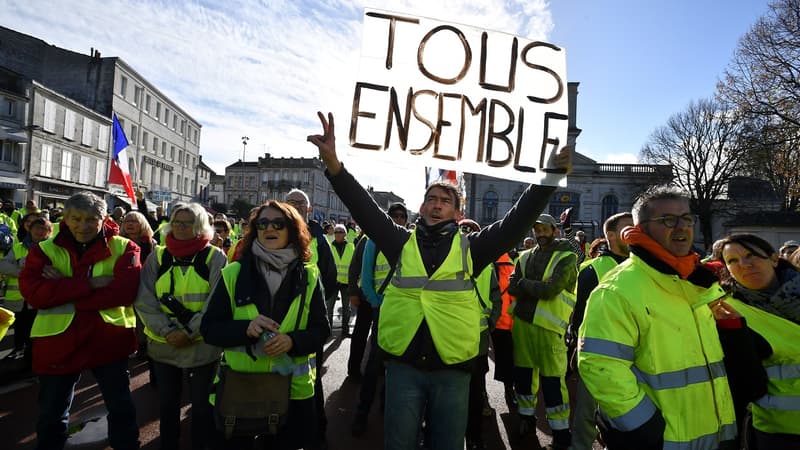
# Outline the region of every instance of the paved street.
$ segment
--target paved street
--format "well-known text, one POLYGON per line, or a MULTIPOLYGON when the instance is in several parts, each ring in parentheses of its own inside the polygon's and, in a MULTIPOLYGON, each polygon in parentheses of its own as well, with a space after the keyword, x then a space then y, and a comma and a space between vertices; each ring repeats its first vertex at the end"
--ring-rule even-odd
MULTIPOLYGON (((349 430, 358 396, 358 385, 346 379, 346 364, 349 353, 350 340, 337 338, 326 343, 326 369, 324 375, 324 386, 326 397, 326 410, 329 421, 328 438, 330 449, 382 449, 383 422, 378 402, 372 409, 367 432, 360 438, 352 437, 349 430)), ((25 450, 34 448, 37 409, 36 402, 38 387, 34 378, 0 386, 0 448, 25 450)), ((71 422, 76 431, 68 442, 67 448, 94 450, 108 448, 105 441, 106 426, 104 418, 105 412, 99 392, 89 373, 85 373, 79 385, 72 410, 71 422), (97 421, 87 423, 79 430, 83 423, 92 418, 97 421)), ((531 434, 522 440, 513 431, 517 426, 516 414, 510 414, 504 400, 502 384, 492 381, 493 367, 489 371, 487 386, 491 404, 496 410, 495 415, 484 419, 484 431, 489 449, 507 449, 518 450, 539 449, 538 444, 531 434)), ((133 395, 136 403, 143 449, 159 449, 157 398, 155 391, 148 385, 149 375, 145 363, 132 358, 131 365, 133 395)), ((551 438, 543 431, 547 429, 546 423, 540 419, 537 435, 542 445, 549 443, 551 438)), ((188 404, 183 409, 183 436, 188 436, 188 404)), ((3 349, 9 347, 9 336, 3 341, 3 349)), ((7 351, 0 352, 2 357, 7 351)), ((188 449, 188 444, 181 447, 188 449)))

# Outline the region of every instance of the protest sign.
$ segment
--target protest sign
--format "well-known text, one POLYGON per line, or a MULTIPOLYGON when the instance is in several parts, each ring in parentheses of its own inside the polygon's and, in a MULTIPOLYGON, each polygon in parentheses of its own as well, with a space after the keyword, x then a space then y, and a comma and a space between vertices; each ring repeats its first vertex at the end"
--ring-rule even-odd
POLYGON ((402 165, 429 166, 474 173, 537 184, 564 185, 563 171, 551 169, 550 159, 559 148, 566 144, 568 105, 565 50, 549 43, 534 41, 503 33, 421 17, 366 8, 360 64, 353 94, 349 134, 350 154, 362 158, 381 158, 393 160, 402 165))

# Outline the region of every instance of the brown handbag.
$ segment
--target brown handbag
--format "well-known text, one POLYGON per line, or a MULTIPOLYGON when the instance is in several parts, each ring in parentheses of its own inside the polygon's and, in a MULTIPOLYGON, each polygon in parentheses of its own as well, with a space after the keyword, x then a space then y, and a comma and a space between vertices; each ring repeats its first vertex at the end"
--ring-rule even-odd
POLYGON ((247 373, 234 371, 227 366, 220 366, 219 381, 216 387, 216 397, 214 411, 217 428, 224 433, 225 438, 254 436, 266 434, 276 435, 281 427, 286 424, 291 390, 291 376, 274 373, 247 373))

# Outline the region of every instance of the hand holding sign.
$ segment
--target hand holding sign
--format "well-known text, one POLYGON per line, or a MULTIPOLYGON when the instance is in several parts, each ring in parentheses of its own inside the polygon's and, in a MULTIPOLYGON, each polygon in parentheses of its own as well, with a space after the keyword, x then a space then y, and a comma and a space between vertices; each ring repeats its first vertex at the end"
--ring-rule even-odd
POLYGON ((320 159, 326 164, 326 168, 333 177, 340 172, 342 166, 336 153, 334 127, 334 119, 332 113, 328 112, 328 119, 326 120, 324 114, 318 111, 318 116, 322 125, 323 131, 323 135, 309 135, 306 140, 318 147, 320 159))

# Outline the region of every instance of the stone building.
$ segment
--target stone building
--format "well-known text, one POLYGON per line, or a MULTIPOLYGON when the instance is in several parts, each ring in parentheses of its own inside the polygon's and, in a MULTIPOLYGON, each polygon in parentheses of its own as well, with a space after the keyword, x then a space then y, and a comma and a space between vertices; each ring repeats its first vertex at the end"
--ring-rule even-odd
POLYGON ((0 68, 0 198, 9 199, 20 205, 24 202, 23 193, 27 183, 27 164, 29 159, 27 149, 29 145, 31 129, 27 127, 26 119, 30 103, 30 83, 21 75, 11 71, 0 68))
MULTIPOLYGON (((172 100, 119 57, 101 57, 100 52, 92 49, 88 55, 56 47, 37 38, 0 26, 0 66, 35 80, 52 91, 93 111, 110 121, 112 114, 116 113, 131 145, 127 150, 132 178, 136 187, 145 191, 146 197, 155 202, 189 201, 198 196, 197 171, 201 125, 172 100)), ((38 160, 42 157, 32 145, 30 160, 38 160)), ((121 201, 128 201, 125 196, 119 196, 121 201)), ((26 195, 33 196, 30 187, 26 195)))

